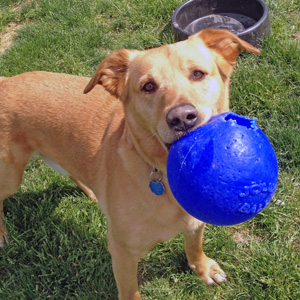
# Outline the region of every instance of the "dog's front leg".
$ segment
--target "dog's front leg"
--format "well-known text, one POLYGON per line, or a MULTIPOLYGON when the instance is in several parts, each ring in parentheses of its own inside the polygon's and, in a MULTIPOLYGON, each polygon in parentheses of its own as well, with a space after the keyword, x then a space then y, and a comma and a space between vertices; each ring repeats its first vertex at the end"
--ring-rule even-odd
POLYGON ((125 245, 122 245, 117 242, 111 237, 108 236, 108 241, 109 251, 112 257, 112 263, 114 275, 116 281, 118 292, 118 300, 140 300, 141 298, 140 294, 138 290, 137 273, 137 269, 139 256, 138 256, 127 249, 125 245))
POLYGON ((205 223, 202 223, 198 229, 184 232, 185 244, 185 249, 189 265, 196 274, 205 284, 210 285, 215 285, 222 282, 226 280, 226 275, 217 263, 213 260, 206 256, 203 250, 203 234, 205 226, 205 223))

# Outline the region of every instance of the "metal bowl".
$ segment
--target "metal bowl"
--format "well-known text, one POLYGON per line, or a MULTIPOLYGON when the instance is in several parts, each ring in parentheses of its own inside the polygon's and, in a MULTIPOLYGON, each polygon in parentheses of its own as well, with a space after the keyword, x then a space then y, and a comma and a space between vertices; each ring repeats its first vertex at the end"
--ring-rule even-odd
POLYGON ((195 33, 200 31, 205 28, 221 28, 229 30, 244 40, 257 47, 261 46, 263 36, 271 34, 271 28, 268 8, 264 1, 260 0, 189 0, 177 8, 172 17, 173 32, 178 40, 182 40, 195 33))

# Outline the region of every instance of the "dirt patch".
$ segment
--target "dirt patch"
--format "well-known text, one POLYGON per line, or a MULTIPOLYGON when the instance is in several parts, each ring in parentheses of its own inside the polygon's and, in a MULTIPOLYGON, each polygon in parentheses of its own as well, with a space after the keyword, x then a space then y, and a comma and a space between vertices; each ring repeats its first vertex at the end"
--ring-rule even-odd
POLYGON ((4 53, 6 49, 7 49, 12 46, 14 36, 16 35, 16 32, 20 27, 21 29, 21 25, 13 22, 12 22, 10 23, 9 23, 0 36, 0 55, 4 53))
MULTIPOLYGON (((21 28, 22 25, 15 22, 10 22, 2 31, 0 34, 0 56, 4 53, 6 49, 10 48, 13 42, 13 40, 17 32, 16 31, 21 28)), ((32 0, 24 0, 26 1, 22 1, 11 8, 11 12, 15 12, 19 11, 25 6, 30 4, 34 1, 32 0)))
POLYGON ((263 240, 258 236, 253 236, 248 229, 241 229, 237 231, 234 231, 233 234, 233 238, 236 243, 245 244, 243 245, 249 246, 251 241, 251 240, 255 240, 259 242, 259 241, 263 240))
POLYGON ((293 37, 294 38, 298 41, 300 41, 300 32, 298 32, 292 35, 293 37))
POLYGON ((13 12, 18 11, 20 11, 22 8, 23 7, 27 5, 32 3, 34 1, 32 0, 26 0, 24 1, 25 0, 21 1, 22 2, 16 4, 12 9, 13 12))
POLYGON ((233 233, 233 237, 235 242, 238 243, 244 244, 248 246, 249 244, 249 233, 245 231, 242 232, 238 231, 237 231, 233 233))

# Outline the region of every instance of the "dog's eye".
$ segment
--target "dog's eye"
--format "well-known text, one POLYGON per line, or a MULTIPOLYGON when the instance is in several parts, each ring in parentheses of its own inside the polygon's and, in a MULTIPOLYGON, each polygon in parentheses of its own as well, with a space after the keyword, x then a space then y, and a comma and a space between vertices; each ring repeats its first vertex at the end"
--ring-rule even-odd
POLYGON ((206 75, 207 74, 203 72, 198 70, 195 70, 192 75, 192 79, 196 81, 199 81, 204 79, 206 75))
POLYGON ((156 86, 155 83, 151 82, 147 82, 144 86, 143 84, 142 91, 149 93, 153 92, 156 90, 156 86))

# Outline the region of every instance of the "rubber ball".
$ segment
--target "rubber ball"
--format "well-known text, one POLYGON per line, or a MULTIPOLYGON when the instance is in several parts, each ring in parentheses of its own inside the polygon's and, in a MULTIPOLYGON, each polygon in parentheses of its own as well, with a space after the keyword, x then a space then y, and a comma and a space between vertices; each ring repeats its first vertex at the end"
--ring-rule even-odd
POLYGON ((172 194, 187 213, 204 222, 215 225, 233 225, 247 221, 267 206, 276 190, 278 178, 278 165, 276 155, 272 146, 267 137, 257 125, 256 120, 229 112, 212 117, 208 123, 187 134, 172 145, 169 151, 167 166, 167 175, 172 194))

